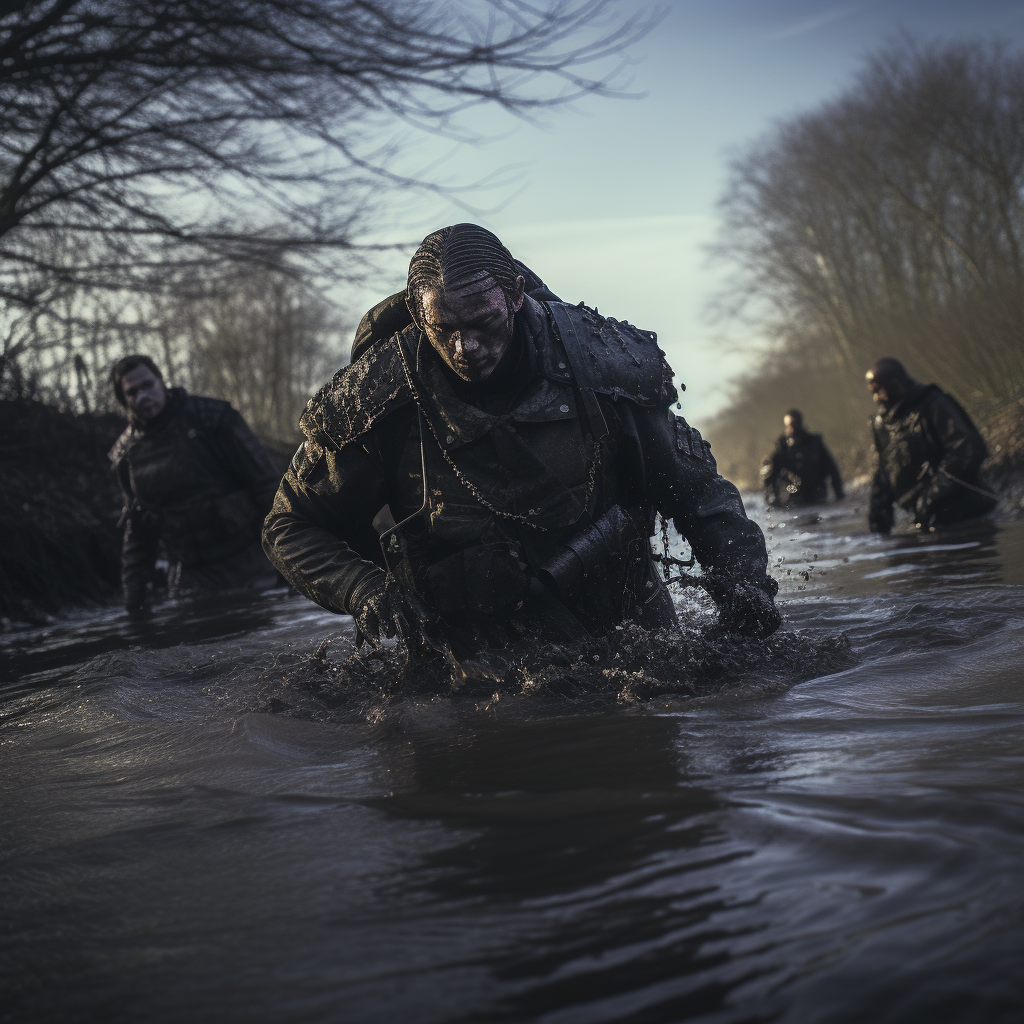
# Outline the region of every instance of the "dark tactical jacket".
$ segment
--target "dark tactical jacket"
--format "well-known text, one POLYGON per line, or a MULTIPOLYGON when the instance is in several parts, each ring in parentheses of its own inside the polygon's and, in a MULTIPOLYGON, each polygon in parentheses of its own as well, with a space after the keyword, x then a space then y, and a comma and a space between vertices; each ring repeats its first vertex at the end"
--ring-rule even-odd
POLYGON ((894 502, 913 513, 918 525, 931 525, 953 522, 989 511, 996 501, 971 488, 986 486, 979 478, 980 466, 988 454, 984 441, 968 415, 959 404, 935 385, 924 385, 914 382, 907 396, 891 408, 876 415, 873 422, 874 441, 878 459, 877 468, 873 478, 868 523, 873 530, 886 532, 892 527, 894 502))
POLYGON ((843 487, 838 467, 819 434, 803 432, 791 437, 781 435, 762 469, 766 501, 770 504, 810 504, 824 501, 827 496, 827 481, 831 481, 833 492, 837 499, 843 496, 843 487))
MULTIPOLYGON (((644 526, 642 578, 634 581, 641 605, 660 592, 647 543, 655 508, 675 520, 703 567, 756 582, 773 595, 762 532, 746 518, 738 491, 719 475, 707 442, 668 408, 676 398, 669 368, 653 336, 580 307, 560 307, 576 316, 591 365, 593 390, 609 431, 603 440, 585 408, 549 306, 527 297, 516 318, 514 342, 527 366, 517 385, 489 397, 456 379, 415 326, 373 346, 372 350, 343 370, 310 402, 300 424, 305 437, 282 481, 264 528, 264 548, 273 563, 295 588, 328 609, 343 613, 355 584, 376 566, 385 566, 375 524, 401 522, 422 507, 426 471, 426 507, 423 515, 390 542, 410 570, 405 580, 445 616, 434 583, 438 568, 463 558, 467 575, 483 551, 490 578, 503 578, 488 557, 503 546, 536 574, 558 549, 616 504, 636 511, 644 526)), ((481 604, 455 613, 470 617, 488 612, 481 604)))
POLYGON ((138 605, 152 572, 161 539, 171 562, 190 567, 219 562, 258 542, 261 523, 272 501, 278 478, 266 453, 241 416, 228 402, 190 395, 182 388, 171 388, 163 412, 144 426, 129 425, 108 454, 124 493, 126 526, 122 555, 122 577, 127 605, 138 605))

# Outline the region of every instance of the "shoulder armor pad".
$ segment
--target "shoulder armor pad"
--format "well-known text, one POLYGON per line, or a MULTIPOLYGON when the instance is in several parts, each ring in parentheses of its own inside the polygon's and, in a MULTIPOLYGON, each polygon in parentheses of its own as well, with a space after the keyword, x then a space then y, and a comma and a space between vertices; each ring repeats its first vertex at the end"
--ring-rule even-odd
POLYGON ((633 326, 626 322, 604 317, 582 303, 575 306, 551 301, 549 305, 557 329, 568 354, 579 385, 614 398, 625 398, 644 406, 654 406, 676 401, 677 396, 672 381, 672 372, 664 353, 658 345, 656 334, 633 326), (564 334, 571 329, 579 341, 578 355, 574 355, 575 346, 564 334), (583 366, 576 365, 578 359, 582 360, 583 366))
POLYGON ((717 464, 712 454, 710 445, 695 427, 690 426, 682 416, 675 416, 676 447, 680 451, 709 464, 713 468, 717 470, 717 464))
POLYGON ((127 453, 134 441, 134 434, 132 426, 129 424, 118 438, 108 453, 108 458, 115 469, 127 453))
POLYGON ((327 385, 309 401, 300 421, 300 428, 306 437, 316 445, 322 445, 326 439, 339 449, 369 431, 375 423, 393 411, 413 401, 413 394, 402 357, 400 336, 396 334, 384 341, 379 342, 353 363, 341 369, 327 385))
POLYGON ((208 429, 215 429, 224 417, 232 408, 230 402, 213 398, 189 395, 188 400, 189 411, 201 427, 208 429))

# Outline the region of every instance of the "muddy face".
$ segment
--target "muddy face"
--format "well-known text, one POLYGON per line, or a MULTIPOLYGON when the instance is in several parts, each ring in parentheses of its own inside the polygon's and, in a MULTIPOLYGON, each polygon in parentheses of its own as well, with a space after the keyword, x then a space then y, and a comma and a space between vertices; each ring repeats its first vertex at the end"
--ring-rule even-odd
POLYGON ((166 403, 166 389, 162 380, 145 366, 138 366, 121 376, 121 387, 125 402, 134 419, 140 424, 144 424, 159 415, 166 403))
POLYGON ((444 292, 432 290, 425 291, 421 298, 421 316, 424 332, 431 344, 454 372, 467 381, 484 381, 490 376, 507 349, 512 337, 513 316, 523 305, 525 279, 517 278, 517 292, 509 297, 489 275, 478 280, 444 292))

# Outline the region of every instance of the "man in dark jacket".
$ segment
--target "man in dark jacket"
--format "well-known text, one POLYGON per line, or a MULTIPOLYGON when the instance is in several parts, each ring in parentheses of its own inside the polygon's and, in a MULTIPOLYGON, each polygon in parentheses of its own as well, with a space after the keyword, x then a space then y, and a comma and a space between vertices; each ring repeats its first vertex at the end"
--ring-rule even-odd
POLYGON ((888 357, 879 359, 866 374, 869 389, 881 409, 872 422, 878 462, 873 479, 869 511, 869 528, 874 532, 888 533, 893 525, 893 502, 911 512, 918 529, 929 529, 988 513, 998 498, 986 488, 979 472, 987 453, 985 442, 962 406, 935 385, 923 385, 912 379, 899 361, 888 357))
POLYGON ((761 472, 764 484, 767 505, 806 505, 825 501, 827 496, 827 482, 830 481, 836 501, 843 497, 843 487, 838 467, 820 435, 804 430, 802 412, 792 408, 783 417, 784 432, 777 441, 773 451, 763 464, 761 472))
POLYGON ((112 368, 111 379, 118 402, 128 410, 129 425, 109 453, 124 494, 122 576, 126 608, 135 615, 144 611, 146 592, 162 542, 170 563, 169 583, 172 596, 196 590, 213 590, 272 584, 277 577, 260 548, 260 527, 273 498, 278 478, 268 456, 243 419, 227 402, 189 395, 183 388, 166 388, 159 369, 147 356, 133 355, 123 358, 112 368))
POLYGON ((493 233, 467 223, 429 234, 411 261, 406 295, 411 324, 395 336, 368 340, 363 356, 340 372, 309 404, 300 424, 306 436, 281 484, 263 532, 266 554, 297 589, 330 610, 352 613, 360 633, 374 642, 396 633, 439 639, 461 654, 497 648, 530 638, 570 639, 599 634, 630 618, 652 627, 674 622, 673 605, 653 565, 649 545, 656 509, 673 518, 693 547, 729 627, 761 637, 779 626, 762 533, 746 516, 737 490, 720 477, 706 441, 669 409, 676 398, 669 368, 653 334, 578 307, 528 297, 523 273, 493 233))

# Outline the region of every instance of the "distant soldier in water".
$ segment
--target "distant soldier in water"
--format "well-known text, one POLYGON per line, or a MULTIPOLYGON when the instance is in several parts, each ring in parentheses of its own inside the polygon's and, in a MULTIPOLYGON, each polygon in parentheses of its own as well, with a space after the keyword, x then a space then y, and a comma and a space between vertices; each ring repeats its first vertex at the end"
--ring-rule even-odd
POLYGON ((279 479, 264 449, 241 416, 228 402, 190 395, 182 388, 166 388, 159 367, 145 355, 132 355, 117 361, 110 375, 117 401, 127 409, 130 423, 109 454, 124 494, 122 576, 126 609, 135 615, 144 612, 147 588, 162 543, 170 563, 169 584, 172 594, 274 584, 278 577, 260 547, 260 531, 279 479))
POLYGON ((827 482, 831 481, 832 489, 836 500, 843 498, 843 487, 839 469, 820 435, 807 432, 804 428, 802 412, 792 408, 783 417, 784 432, 778 439, 772 453, 765 461, 761 469, 767 505, 804 505, 824 502, 827 496, 827 482))
POLYGON ((986 444, 960 403, 933 384, 924 385, 912 379, 899 361, 888 357, 877 360, 866 374, 868 386, 881 411, 874 417, 873 428, 878 464, 873 478, 869 511, 869 527, 873 532, 888 533, 893 525, 893 502, 912 513, 917 529, 930 529, 990 512, 998 498, 989 491, 979 473, 987 452, 986 444))
POLYGON ((264 548, 294 587, 328 609, 353 615, 360 633, 374 643, 394 634, 469 656, 539 639, 582 640, 629 620, 654 628, 675 622, 674 607, 653 564, 649 543, 657 510, 673 518, 695 551, 728 629, 763 637, 780 625, 762 532, 746 516, 737 490, 719 475, 707 442, 669 407, 677 399, 669 368, 653 334, 527 289, 525 270, 493 234, 474 224, 459 224, 429 234, 411 260, 406 292, 373 309, 357 334, 356 359, 310 401, 300 426, 306 436, 280 486, 264 530, 264 548))

